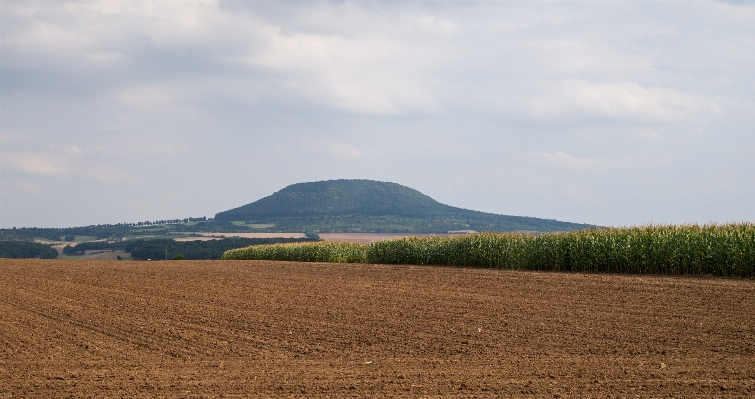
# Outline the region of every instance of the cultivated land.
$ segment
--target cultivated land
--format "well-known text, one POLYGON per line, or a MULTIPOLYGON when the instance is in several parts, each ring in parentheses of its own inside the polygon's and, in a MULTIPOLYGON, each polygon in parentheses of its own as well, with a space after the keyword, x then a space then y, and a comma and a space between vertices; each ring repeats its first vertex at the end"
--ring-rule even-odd
MULTIPOLYGON (((259 238, 305 238, 305 233, 242 233, 207 232, 205 233, 193 233, 197 236, 188 237, 176 236, 175 241, 203 241, 219 239, 227 237, 259 238)), ((169 235, 167 238, 171 238, 169 235)))
POLYGON ((395 233, 323 233, 318 234, 322 240, 327 241, 352 242, 357 243, 368 244, 374 241, 379 241, 407 237, 419 237, 435 235, 445 235, 443 234, 417 234, 395 233))
POLYGON ((520 272, 483 269, 252 261, 179 261, 165 262, 4 260, 0 260, 0 397, 378 397, 401 396, 442 397, 607 397, 753 397, 755 393, 755 280, 743 279, 520 272))
MULTIPOLYGON (((321 233, 319 235, 322 240, 327 241, 354 242, 368 244, 373 241, 378 241, 413 236, 422 236, 439 235, 437 234, 418 234, 396 233, 321 233)), ((305 238, 305 233, 233 233, 212 232, 208 233, 194 233, 199 236, 174 238, 177 241, 201 241, 218 239, 222 236, 227 237, 260 238, 305 238)))

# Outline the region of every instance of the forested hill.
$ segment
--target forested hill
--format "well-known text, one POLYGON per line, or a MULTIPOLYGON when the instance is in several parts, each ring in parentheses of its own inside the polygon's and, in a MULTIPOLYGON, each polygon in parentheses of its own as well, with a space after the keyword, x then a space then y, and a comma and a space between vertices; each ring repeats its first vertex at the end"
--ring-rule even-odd
POLYGON ((325 181, 293 184, 269 196, 252 203, 216 214, 215 220, 238 221, 275 224, 275 230, 329 232, 342 231, 444 233, 450 230, 502 231, 561 231, 576 230, 595 226, 528 217, 498 215, 464 209, 442 204, 414 189, 393 183, 364 180, 331 180, 325 181))
POLYGON ((332 180, 316 182, 293 184, 269 196, 252 203, 216 215, 215 220, 261 220, 270 218, 353 215, 421 217, 434 216, 458 209, 438 202, 416 190, 398 184, 366 180, 332 180))

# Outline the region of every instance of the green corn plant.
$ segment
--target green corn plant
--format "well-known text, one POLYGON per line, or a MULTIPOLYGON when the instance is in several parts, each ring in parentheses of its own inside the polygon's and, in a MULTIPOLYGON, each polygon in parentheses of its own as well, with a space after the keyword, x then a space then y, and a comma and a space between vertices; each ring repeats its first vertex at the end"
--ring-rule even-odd
POLYGON ((748 223, 718 225, 653 225, 617 228, 599 228, 578 231, 542 234, 504 233, 489 233, 444 237, 410 237, 374 242, 368 245, 328 242, 258 246, 228 251, 222 259, 256 259, 327 262, 362 262, 382 264, 448 265, 523 270, 538 270, 601 273, 630 273, 688 275, 709 275, 740 277, 755 277, 755 225, 748 223))

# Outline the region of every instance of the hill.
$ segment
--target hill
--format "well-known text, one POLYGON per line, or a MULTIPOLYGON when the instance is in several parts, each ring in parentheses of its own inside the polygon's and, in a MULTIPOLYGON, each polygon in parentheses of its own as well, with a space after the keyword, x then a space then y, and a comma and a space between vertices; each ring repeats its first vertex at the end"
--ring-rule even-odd
POLYGON ((577 230, 595 226, 539 218, 501 215, 464 209, 442 204, 414 189, 394 183, 365 180, 331 180, 325 181, 293 184, 267 197, 243 206, 219 213, 215 217, 215 221, 243 221, 258 224, 274 224, 273 230, 288 231, 340 232, 346 231, 367 232, 445 233, 451 230, 502 231, 535 231, 544 232, 577 230))

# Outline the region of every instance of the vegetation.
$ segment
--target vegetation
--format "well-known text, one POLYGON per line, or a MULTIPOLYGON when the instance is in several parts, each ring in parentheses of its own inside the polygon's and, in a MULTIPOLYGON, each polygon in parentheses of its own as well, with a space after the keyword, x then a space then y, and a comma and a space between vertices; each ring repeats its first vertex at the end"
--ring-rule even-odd
POLYGON ((222 259, 231 260, 251 259, 264 260, 276 260, 310 262, 360 263, 367 262, 366 253, 367 246, 362 244, 338 242, 318 242, 312 243, 284 244, 252 246, 245 248, 228 251, 223 255, 222 259))
POLYGON ((123 250, 130 253, 134 260, 158 259, 175 259, 179 254, 183 259, 196 260, 220 259, 223 253, 227 250, 255 245, 266 245, 278 243, 307 242, 316 240, 304 238, 300 239, 286 238, 239 238, 235 237, 216 240, 198 241, 186 241, 180 242, 169 239, 139 239, 114 242, 108 242, 102 241, 81 243, 75 246, 67 246, 63 249, 63 253, 70 256, 83 255, 88 250, 99 250, 106 251, 123 250))
POLYGON ((52 246, 35 243, 19 241, 0 241, 0 258, 33 258, 52 259, 57 258, 58 253, 52 246))
POLYGON ((87 237, 93 240, 115 240, 148 235, 153 236, 167 235, 178 232, 217 232, 222 233, 264 231, 243 224, 237 224, 227 221, 216 221, 202 216, 201 218, 191 218, 140 222, 134 223, 103 224, 79 227, 59 228, 22 228, 0 229, 0 240, 15 241, 33 241, 41 238, 49 241, 58 242, 82 241, 87 237))
POLYGON ((214 221, 251 221, 258 224, 273 223, 277 231, 298 231, 331 232, 341 231, 443 233, 452 230, 501 231, 537 231, 541 232, 577 230, 596 226, 527 217, 507 216, 462 209, 442 204, 416 190, 398 184, 365 180, 333 180, 317 182, 294 184, 256 202, 216 214, 214 221))
POLYGON ((75 246, 67 245, 63 248, 63 254, 70 256, 80 255, 84 255, 85 251, 90 250, 112 250, 125 249, 125 242, 121 242, 111 243, 104 241, 94 241, 90 242, 86 242, 80 243, 75 246))
MULTIPOLYGON (((617 273, 680 274, 755 277, 755 224, 744 223, 721 225, 650 226, 626 228, 610 228, 535 235, 519 233, 493 234, 479 234, 449 237, 416 237, 374 242, 368 245, 348 244, 350 255, 337 261, 394 264, 445 265, 499 268, 506 269, 617 273)), ((310 257, 320 262, 335 257, 329 251, 337 253, 339 247, 328 243, 296 246, 268 246, 242 249, 226 252, 222 259, 262 259, 307 261, 310 257)))
POLYGON ((220 259, 224 252, 236 248, 259 245, 267 245, 277 243, 297 243, 313 241, 305 238, 225 238, 227 239, 200 241, 190 241, 180 242, 168 239, 136 240, 126 241, 123 249, 131 254, 133 260, 162 259, 172 259, 181 254, 188 260, 201 260, 220 259))
POLYGON ((203 232, 233 233, 240 232, 306 232, 310 238, 322 232, 436 233, 445 233, 452 230, 549 232, 577 230, 596 226, 527 217, 497 215, 458 208, 442 204, 416 190, 396 184, 366 180, 334 180, 320 182, 293 184, 268 197, 247 205, 217 214, 213 220, 203 217, 109 224, 62 228, 25 227, 0 230, 0 241, 36 241, 63 242, 97 240, 116 240, 162 236, 178 233, 203 232))

